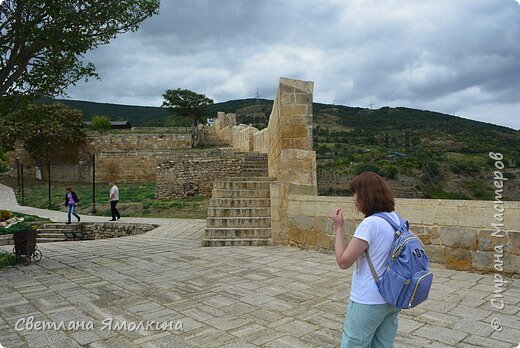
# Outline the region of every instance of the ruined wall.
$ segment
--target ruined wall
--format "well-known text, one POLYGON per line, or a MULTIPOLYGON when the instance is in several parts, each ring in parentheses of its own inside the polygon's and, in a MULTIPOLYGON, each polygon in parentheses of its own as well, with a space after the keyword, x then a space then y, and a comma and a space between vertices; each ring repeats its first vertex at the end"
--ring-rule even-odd
POLYGON ((266 153, 266 155, 269 151, 270 141, 270 135, 269 130, 270 129, 266 128, 262 130, 253 134, 253 151, 261 153, 266 153))
POLYGON ((236 177, 242 175, 244 166, 244 159, 236 158, 217 158, 213 159, 187 159, 174 161, 170 160, 159 162, 157 169, 156 199, 169 199, 190 197, 196 195, 202 195, 210 197, 213 187, 213 181, 215 178, 236 177))
MULTIPOLYGON (((493 237, 492 233, 497 230, 493 227, 495 210, 492 201, 484 201, 405 199, 398 199, 396 201, 396 211, 409 221, 412 229, 423 241, 431 261, 443 264, 448 268, 462 270, 494 271, 495 246, 503 246, 504 272, 520 273, 520 202, 504 202, 504 237, 493 237)), ((315 249, 334 250, 335 231, 330 217, 334 209, 342 207, 346 219, 345 234, 349 240, 364 215, 355 211, 352 197, 329 197, 289 194, 287 213, 288 243, 302 247, 315 249)))
POLYGON ((97 152, 95 153, 110 152, 145 151, 149 152, 156 150, 160 151, 191 148, 191 143, 192 139, 190 134, 150 134, 146 133, 142 134, 117 134, 112 134, 94 135, 87 137, 87 150, 97 152))
MULTIPOLYGON (((92 182, 92 164, 91 157, 85 153, 96 153, 96 182, 103 182, 113 180, 123 182, 155 182, 155 174, 158 159, 167 157, 174 152, 191 148, 192 138, 190 133, 186 133, 187 128, 182 128, 177 132, 182 134, 126 133, 106 134, 90 133, 83 150, 73 149, 64 149, 51 158, 51 180, 58 182, 92 182)), ((23 149, 19 148, 8 154, 10 166, 9 175, 16 178, 16 154, 24 167, 24 177, 32 179, 36 177, 36 164, 23 149)), ((43 180, 47 180, 47 161, 40 166, 43 180)))

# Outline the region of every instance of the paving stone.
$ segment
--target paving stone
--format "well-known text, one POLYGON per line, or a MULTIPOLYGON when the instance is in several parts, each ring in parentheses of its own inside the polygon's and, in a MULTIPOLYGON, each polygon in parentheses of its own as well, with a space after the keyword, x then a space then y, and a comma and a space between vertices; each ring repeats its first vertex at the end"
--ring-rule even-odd
MULTIPOLYGON (((201 242, 205 221, 155 219, 164 225, 143 235, 108 240, 56 243, 41 246, 46 263, 0 270, 0 342, 13 341, 9 346, 48 347, 74 347, 85 343, 91 347, 309 347, 338 347, 347 306, 352 272, 339 270, 332 254, 281 246, 263 247, 203 248, 201 242), (93 320, 97 330, 88 333, 52 332, 15 332, 13 326, 18 316, 34 313, 39 320, 93 320), (98 327, 105 318, 128 322, 181 320, 183 324, 183 331, 147 331, 143 332, 101 331, 98 327)), ((517 318, 520 310, 520 280, 513 281, 503 293, 507 309, 501 311, 493 308, 489 302, 495 292, 492 276, 445 269, 433 264, 435 279, 429 300, 415 308, 401 312, 395 347, 456 347, 489 346, 505 347, 520 342, 517 318), (493 332, 489 323, 493 316, 501 317, 504 327, 502 332, 493 332)), ((44 213, 62 218, 61 212, 44 213)), ((143 223, 154 219, 134 219, 143 223)), ((86 220, 99 218, 85 216, 86 220)))
POLYGON ((433 325, 429 325, 419 328, 413 333, 418 336, 423 337, 432 341, 438 341, 444 343, 448 345, 454 346, 464 339, 468 335, 467 333, 454 330, 447 328, 437 327, 433 325))
POLYGON ((514 344, 514 347, 520 343, 520 330, 518 329, 508 328, 504 327, 502 331, 495 331, 491 336, 492 339, 496 339, 502 341, 508 342, 514 344))
POLYGON ((511 343, 506 342, 495 339, 484 337, 477 335, 471 334, 465 338, 462 342, 474 347, 483 347, 487 348, 491 347, 496 348, 512 348, 511 343))

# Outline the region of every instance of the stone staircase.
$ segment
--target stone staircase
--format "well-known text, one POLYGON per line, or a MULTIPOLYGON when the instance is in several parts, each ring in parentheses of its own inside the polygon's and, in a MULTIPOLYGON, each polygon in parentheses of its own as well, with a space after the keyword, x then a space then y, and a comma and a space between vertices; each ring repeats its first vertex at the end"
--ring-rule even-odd
POLYGON ((248 177, 268 177, 268 159, 267 154, 256 153, 247 153, 244 159, 244 167, 243 176, 248 177))
MULTIPOLYGON (((277 179, 266 177, 245 177, 239 177, 216 180, 213 188, 203 242, 203 246, 260 246, 271 245, 271 221, 270 198, 270 184, 277 179)), ((253 168, 250 173, 256 172, 258 168, 253 168)))
POLYGON ((64 232, 78 232, 80 229, 80 225, 76 223, 69 224, 61 223, 53 223, 49 224, 44 224, 41 228, 37 229, 37 234, 36 243, 44 243, 51 242, 66 241, 67 239, 64 234, 64 232))

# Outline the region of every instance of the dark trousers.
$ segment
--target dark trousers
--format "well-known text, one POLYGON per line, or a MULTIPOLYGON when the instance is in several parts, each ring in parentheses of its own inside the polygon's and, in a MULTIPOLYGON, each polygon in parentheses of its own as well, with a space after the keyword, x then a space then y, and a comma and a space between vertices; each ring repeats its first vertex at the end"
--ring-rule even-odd
POLYGON ((111 211, 112 219, 116 220, 115 219, 117 218, 118 219, 120 218, 120 214, 117 209, 116 206, 118 202, 117 200, 113 200, 115 201, 110 201, 111 207, 111 211))

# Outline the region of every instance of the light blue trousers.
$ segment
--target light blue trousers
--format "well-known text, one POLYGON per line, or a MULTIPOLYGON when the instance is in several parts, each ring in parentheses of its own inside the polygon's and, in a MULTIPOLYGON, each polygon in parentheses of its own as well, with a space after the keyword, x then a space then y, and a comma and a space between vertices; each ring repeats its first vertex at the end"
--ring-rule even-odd
POLYGON ((69 204, 67 205, 68 217, 68 223, 71 223, 71 214, 75 216, 78 220, 79 222, 80 218, 79 216, 75 211, 75 204, 69 204))
POLYGON ((374 348, 393 348, 398 325, 398 314, 400 309, 387 304, 370 305, 358 303, 350 300, 347 311, 342 334, 341 348, 363 348, 367 347, 374 348))

